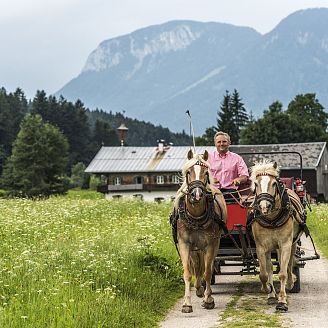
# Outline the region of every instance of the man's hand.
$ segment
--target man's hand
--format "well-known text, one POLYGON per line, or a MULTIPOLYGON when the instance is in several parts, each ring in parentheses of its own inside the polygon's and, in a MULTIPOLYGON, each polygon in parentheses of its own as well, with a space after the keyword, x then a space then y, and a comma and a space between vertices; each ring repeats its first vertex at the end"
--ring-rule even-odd
POLYGON ((233 185, 238 186, 239 186, 241 182, 239 178, 235 178, 232 182, 233 185))

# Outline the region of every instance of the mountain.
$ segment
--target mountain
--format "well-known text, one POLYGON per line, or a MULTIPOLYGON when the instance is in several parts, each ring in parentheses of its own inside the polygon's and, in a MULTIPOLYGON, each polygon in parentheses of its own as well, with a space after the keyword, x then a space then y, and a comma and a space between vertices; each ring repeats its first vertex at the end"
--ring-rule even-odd
POLYGON ((279 100, 286 106, 297 94, 314 92, 322 105, 328 104, 328 8, 302 10, 294 13, 283 20, 270 32, 264 35, 248 27, 241 27, 215 22, 204 23, 192 21, 171 21, 164 24, 147 27, 126 35, 104 41, 90 54, 80 74, 55 93, 73 101, 79 98, 90 108, 100 108, 105 111, 124 112, 127 116, 147 121, 167 127, 174 131, 188 130, 189 126, 185 113, 188 108, 191 113, 196 134, 202 134, 206 128, 216 124, 216 115, 226 90, 237 89, 247 110, 258 116, 275 100, 279 100))

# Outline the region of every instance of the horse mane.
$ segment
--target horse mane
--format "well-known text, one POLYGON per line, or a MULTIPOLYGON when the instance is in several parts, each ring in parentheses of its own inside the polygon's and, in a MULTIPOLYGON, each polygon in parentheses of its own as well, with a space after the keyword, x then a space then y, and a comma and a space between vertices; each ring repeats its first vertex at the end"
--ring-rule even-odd
POLYGON ((274 166, 274 162, 271 161, 267 159, 264 159, 262 160, 253 164, 255 165, 250 168, 251 174, 250 180, 254 181, 258 175, 270 175, 275 177, 279 177, 280 170, 279 167, 275 168, 274 166))
POLYGON ((213 193, 217 192, 217 190, 214 186, 214 179, 211 173, 210 168, 210 164, 209 162, 204 160, 202 154, 194 154, 193 158, 192 158, 186 162, 182 168, 182 184, 178 191, 177 192, 175 199, 175 207, 177 207, 179 202, 179 199, 184 195, 187 190, 187 186, 186 175, 189 169, 193 166, 198 162, 200 162, 206 166, 208 167, 209 180, 209 184, 207 185, 207 189, 208 191, 213 193))

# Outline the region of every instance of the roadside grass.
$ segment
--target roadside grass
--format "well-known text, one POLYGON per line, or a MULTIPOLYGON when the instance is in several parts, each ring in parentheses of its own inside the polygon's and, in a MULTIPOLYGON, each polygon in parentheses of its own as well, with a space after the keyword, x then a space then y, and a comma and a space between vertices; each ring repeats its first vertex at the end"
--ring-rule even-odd
POLYGON ((308 211, 307 222, 310 232, 314 240, 316 247, 319 247, 320 250, 328 260, 328 242, 327 244, 328 236, 328 204, 320 204, 318 205, 312 205, 312 212, 308 211))
POLYGON ((43 327, 76 327, 80 328, 103 327, 155 327, 169 309, 183 293, 183 286, 181 268, 172 239, 168 218, 171 204, 160 204, 135 201, 108 201, 98 198, 92 193, 73 191, 65 197, 52 197, 48 200, 36 201, 17 199, 0 199, 0 327, 43 327))
POLYGON ((248 277, 238 285, 237 292, 233 295, 231 300, 226 307, 220 318, 220 322, 218 327, 223 328, 254 327, 268 328, 270 327, 275 328, 288 327, 286 320, 280 313, 274 311, 274 307, 266 304, 266 295, 259 292, 254 294, 254 290, 259 290, 259 286, 258 277, 248 277), (253 291, 251 293, 247 290, 253 291))

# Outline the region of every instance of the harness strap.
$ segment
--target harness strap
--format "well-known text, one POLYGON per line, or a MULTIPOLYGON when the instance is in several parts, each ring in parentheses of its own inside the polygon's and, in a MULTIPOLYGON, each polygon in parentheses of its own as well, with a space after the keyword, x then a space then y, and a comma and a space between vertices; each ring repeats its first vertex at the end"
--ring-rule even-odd
POLYGON ((178 242, 177 233, 177 223, 179 219, 183 221, 189 229, 194 229, 192 230, 201 229, 201 230, 205 229, 213 222, 219 225, 219 227, 223 230, 225 234, 228 234, 228 230, 226 225, 222 218, 222 210, 218 201, 212 193, 206 193, 207 203, 207 211, 200 217, 194 218, 186 211, 185 206, 185 197, 180 197, 178 209, 174 208, 169 217, 169 222, 172 228, 172 235, 178 254, 179 252, 177 246, 178 242), (217 213, 214 208, 214 201, 217 203, 220 213, 217 213))

